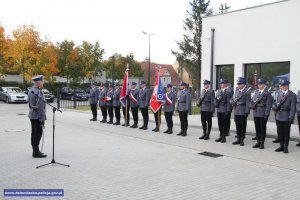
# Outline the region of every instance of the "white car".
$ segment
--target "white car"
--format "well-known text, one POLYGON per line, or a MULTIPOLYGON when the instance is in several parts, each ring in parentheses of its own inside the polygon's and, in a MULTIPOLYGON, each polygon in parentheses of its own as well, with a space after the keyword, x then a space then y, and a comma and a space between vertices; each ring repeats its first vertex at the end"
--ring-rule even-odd
POLYGON ((28 101, 28 95, 23 92, 19 87, 1 87, 0 90, 0 100, 2 100, 6 102, 6 103, 19 102, 27 103, 28 101))

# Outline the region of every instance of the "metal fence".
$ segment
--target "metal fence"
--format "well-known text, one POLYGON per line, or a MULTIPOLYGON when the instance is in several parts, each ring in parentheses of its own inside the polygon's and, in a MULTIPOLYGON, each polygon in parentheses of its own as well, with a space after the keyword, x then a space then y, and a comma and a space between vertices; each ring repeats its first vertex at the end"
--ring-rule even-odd
MULTIPOLYGON (((83 109, 87 110, 90 106, 89 100, 82 100, 80 101, 75 98, 72 96, 71 96, 68 98, 66 98, 61 95, 61 91, 60 88, 57 88, 57 107, 61 109, 83 109)), ((190 89, 191 97, 191 104, 189 112, 190 115, 195 114, 199 114, 200 112, 200 110, 198 106, 197 107, 198 92, 195 90, 190 89)), ((178 93, 178 89, 175 88, 174 91, 176 98, 177 98, 178 93)), ((175 114, 178 114, 177 110, 175 108, 175 114)), ((152 95, 152 90, 151 93, 152 95)))

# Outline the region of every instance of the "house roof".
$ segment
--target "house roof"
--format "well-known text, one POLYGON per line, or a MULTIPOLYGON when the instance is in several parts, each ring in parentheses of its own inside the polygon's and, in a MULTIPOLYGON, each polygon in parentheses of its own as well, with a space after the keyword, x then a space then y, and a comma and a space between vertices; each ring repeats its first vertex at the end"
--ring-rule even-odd
MULTIPOLYGON (((150 66, 150 85, 153 85, 154 83, 155 75, 155 71, 156 67, 161 66, 160 73, 161 76, 165 74, 166 70, 167 71, 170 73, 171 79, 173 85, 179 85, 180 83, 180 79, 176 71, 173 67, 173 66, 169 64, 165 64, 151 63, 150 66)), ((141 67, 144 72, 144 80, 147 81, 148 81, 148 62, 141 62, 141 67)))

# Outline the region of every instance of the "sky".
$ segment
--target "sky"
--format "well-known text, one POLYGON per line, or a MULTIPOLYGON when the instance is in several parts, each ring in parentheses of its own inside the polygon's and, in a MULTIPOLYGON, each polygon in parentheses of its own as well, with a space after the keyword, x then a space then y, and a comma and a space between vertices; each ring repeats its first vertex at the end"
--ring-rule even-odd
MULTIPOLYGON (((171 50, 179 50, 176 41, 180 41, 183 37, 183 21, 186 16, 186 10, 189 9, 189 0, 2 0, 0 3, 0 22, 9 36, 19 25, 29 24, 34 25, 40 33, 43 38, 47 38, 54 42, 60 42, 66 39, 74 41, 76 45, 80 45, 83 40, 93 43, 99 41, 101 47, 105 49, 104 60, 116 52, 125 55, 129 53, 134 53, 136 60, 142 61, 149 56, 148 36, 142 33, 142 31, 156 35, 151 36, 151 62, 166 64, 173 64, 176 59, 171 53, 171 50)), ((276 1, 277 0, 211 0, 210 4, 216 13, 221 3, 226 3, 231 6, 230 11, 235 10, 276 1)))

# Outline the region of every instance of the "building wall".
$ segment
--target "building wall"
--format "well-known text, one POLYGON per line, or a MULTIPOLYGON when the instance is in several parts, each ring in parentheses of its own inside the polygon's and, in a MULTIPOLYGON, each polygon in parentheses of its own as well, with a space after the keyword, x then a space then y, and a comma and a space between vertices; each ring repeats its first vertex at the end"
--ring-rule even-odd
MULTIPOLYGON (((214 66, 220 65, 234 64, 234 81, 238 77, 244 75, 244 64, 253 63, 279 62, 286 61, 290 61, 290 76, 292 89, 300 88, 300 79, 298 78, 300 71, 300 27, 299 23, 300 15, 300 0, 287 0, 274 3, 232 12, 225 14, 208 17, 203 19, 203 35, 202 39, 203 51, 201 79, 210 79, 211 37, 211 28, 215 28, 215 43, 214 66)), ((214 79, 216 79, 216 68, 214 67, 214 79)))

